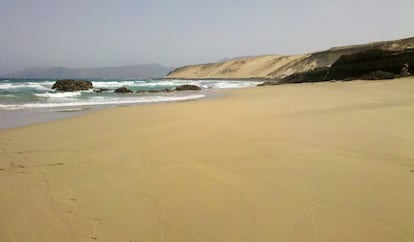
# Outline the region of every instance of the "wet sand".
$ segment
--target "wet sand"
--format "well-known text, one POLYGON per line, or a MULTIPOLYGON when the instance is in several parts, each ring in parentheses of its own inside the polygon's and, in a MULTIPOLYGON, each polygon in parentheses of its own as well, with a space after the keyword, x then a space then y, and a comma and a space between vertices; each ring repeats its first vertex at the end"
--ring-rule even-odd
POLYGON ((32 125, 16 129, 0 131, 0 241, 414 241, 414 77, 390 81, 361 81, 287 85, 226 91, 224 97, 191 102, 171 103, 114 108, 57 121, 32 125))
POLYGON ((86 113, 98 110, 98 108, 94 108, 74 107, 76 108, 54 109, 39 109, 17 110, 0 110, 0 130, 16 128, 38 123, 43 123, 76 116, 82 115, 86 113))

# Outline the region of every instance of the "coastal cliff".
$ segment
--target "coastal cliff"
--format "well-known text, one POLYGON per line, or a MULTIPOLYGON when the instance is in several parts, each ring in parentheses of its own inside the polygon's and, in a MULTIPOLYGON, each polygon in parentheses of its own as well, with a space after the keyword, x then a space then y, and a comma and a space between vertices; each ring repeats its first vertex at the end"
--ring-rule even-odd
POLYGON ((337 47, 323 51, 299 55, 284 56, 282 55, 271 55, 248 57, 239 58, 223 62, 186 66, 175 69, 168 74, 165 78, 190 79, 278 79, 282 79, 297 73, 304 73, 330 67, 343 56, 352 55, 357 53, 378 50, 394 53, 414 49, 414 37, 405 39, 390 41, 378 42, 360 45, 337 47))

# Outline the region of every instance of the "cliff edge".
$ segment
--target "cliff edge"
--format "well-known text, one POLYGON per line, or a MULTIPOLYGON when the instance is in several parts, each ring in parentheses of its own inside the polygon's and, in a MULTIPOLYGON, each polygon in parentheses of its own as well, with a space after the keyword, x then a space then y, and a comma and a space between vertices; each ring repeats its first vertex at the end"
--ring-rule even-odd
POLYGON ((341 47, 336 47, 323 51, 299 55, 283 56, 285 55, 269 55, 249 57, 245 57, 222 62, 187 66, 181 67, 174 70, 169 73, 165 78, 188 79, 281 79, 296 73, 303 73, 317 69, 330 67, 342 56, 351 55, 356 53, 378 49, 385 51, 399 52, 409 49, 414 49, 414 37, 399 40, 378 42, 360 45, 345 46, 341 47))

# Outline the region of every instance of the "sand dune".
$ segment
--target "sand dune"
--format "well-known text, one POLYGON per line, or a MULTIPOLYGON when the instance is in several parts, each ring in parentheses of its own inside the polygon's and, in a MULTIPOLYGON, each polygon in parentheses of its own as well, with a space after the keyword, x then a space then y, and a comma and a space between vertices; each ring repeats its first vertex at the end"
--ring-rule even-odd
MULTIPOLYGON (((187 66, 175 70, 166 77, 171 78, 180 78, 184 79, 189 78, 197 79, 220 78, 268 78, 271 73, 292 64, 311 56, 309 55, 286 56, 276 55, 264 55, 266 56, 248 57, 242 58, 225 62, 200 65, 187 66)), ((291 74, 289 70, 285 70, 285 75, 291 74)))
POLYGON ((279 55, 269 55, 238 58, 233 60, 222 62, 206 64, 185 66, 174 70, 167 75, 167 78, 188 79, 207 79, 211 78, 226 79, 236 79, 259 78, 268 79, 283 78, 294 73, 299 73, 323 67, 329 67, 343 55, 347 55, 366 50, 378 48, 383 50, 400 51, 405 49, 414 48, 414 38, 409 38, 400 40, 379 42, 360 45, 337 47, 324 51, 317 52, 300 55, 285 56, 279 55))
POLYGON ((230 91, 223 98, 186 102, 117 108, 59 121, 0 132, 0 241, 377 241, 414 241, 414 78, 389 81, 366 82, 362 81, 288 85, 230 91))

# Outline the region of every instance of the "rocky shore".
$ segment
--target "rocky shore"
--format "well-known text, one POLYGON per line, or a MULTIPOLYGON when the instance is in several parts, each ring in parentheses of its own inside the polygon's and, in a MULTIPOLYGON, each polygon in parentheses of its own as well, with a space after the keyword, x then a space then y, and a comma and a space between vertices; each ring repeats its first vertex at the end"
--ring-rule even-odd
POLYGON ((171 88, 160 89, 143 91, 144 90, 133 91, 126 87, 121 87, 113 90, 106 88, 102 88, 94 89, 93 85, 91 81, 83 80, 74 80, 69 79, 65 80, 57 80, 52 87, 52 89, 56 89, 58 91, 68 92, 81 91, 93 89, 94 92, 99 93, 103 92, 126 93, 150 93, 163 92, 186 91, 200 91, 201 87, 194 85, 187 84, 178 86, 171 88))

